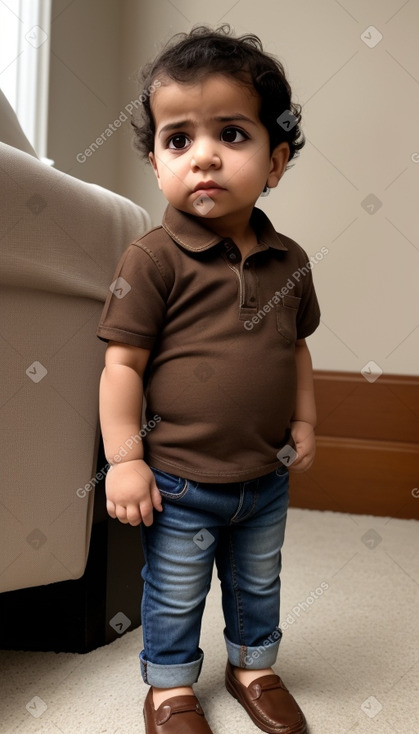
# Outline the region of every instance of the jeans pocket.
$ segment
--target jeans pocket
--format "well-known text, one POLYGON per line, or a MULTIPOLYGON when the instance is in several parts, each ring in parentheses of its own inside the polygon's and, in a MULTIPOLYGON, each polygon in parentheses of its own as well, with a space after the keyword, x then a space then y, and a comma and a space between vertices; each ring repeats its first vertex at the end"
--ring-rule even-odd
POLYGON ((301 298, 289 295, 285 295, 282 299, 282 304, 278 304, 276 307, 276 311, 277 329, 282 341, 288 346, 296 342, 297 336, 297 321, 296 321, 301 298))
POLYGON ((188 481, 181 477, 176 476, 153 467, 150 467, 153 472, 157 486, 162 496, 167 499, 176 500, 183 498, 188 490, 188 481))

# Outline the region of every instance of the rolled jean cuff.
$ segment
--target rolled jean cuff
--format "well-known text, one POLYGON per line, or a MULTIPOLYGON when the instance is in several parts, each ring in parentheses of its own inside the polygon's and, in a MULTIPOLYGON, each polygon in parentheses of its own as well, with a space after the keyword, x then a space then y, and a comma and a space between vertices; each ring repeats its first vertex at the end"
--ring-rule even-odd
POLYGON ((247 669, 263 669, 272 667, 276 661, 282 633, 280 629, 276 628, 261 645, 254 647, 234 644, 224 635, 229 662, 235 667, 247 669))
POLYGON ((188 663, 179 663, 167 665, 157 664, 145 660, 141 652, 140 657, 141 674, 144 682, 152 686, 160 688, 172 688, 186 686, 191 686, 197 682, 201 671, 204 654, 200 650, 200 657, 195 661, 188 663))

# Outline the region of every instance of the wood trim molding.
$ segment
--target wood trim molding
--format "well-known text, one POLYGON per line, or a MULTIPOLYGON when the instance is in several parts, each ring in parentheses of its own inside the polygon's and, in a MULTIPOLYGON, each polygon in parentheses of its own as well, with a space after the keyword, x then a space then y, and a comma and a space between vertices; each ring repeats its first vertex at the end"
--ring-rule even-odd
POLYGON ((360 373, 315 371, 314 376, 318 418, 316 459, 311 469, 303 474, 290 474, 291 506, 352 513, 419 519, 419 377, 399 375, 382 375, 374 382, 368 382, 360 373))

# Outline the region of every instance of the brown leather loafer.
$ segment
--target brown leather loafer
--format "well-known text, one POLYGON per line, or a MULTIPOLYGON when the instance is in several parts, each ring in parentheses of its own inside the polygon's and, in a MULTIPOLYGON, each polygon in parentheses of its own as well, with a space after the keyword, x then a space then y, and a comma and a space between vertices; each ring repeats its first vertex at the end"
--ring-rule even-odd
POLYGON ((263 731, 269 734, 308 734, 307 726, 304 715, 293 697, 277 675, 265 675, 255 680, 247 687, 238 681, 234 674, 232 665, 228 661, 225 680, 227 690, 245 709, 254 723, 263 731))
POLYGON ((205 718, 204 713, 197 699, 194 695, 184 695, 171 697, 164 701, 156 710, 154 706, 152 695, 152 690, 151 686, 144 703, 144 715, 146 734, 213 734, 205 718))

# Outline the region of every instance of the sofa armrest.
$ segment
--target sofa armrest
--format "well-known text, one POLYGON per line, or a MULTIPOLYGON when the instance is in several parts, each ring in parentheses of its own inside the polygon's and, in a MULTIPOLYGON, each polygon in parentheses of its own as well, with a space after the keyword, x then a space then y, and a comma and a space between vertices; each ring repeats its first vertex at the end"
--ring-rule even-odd
POLYGON ((143 233, 151 224, 144 210, 126 199, 95 185, 85 183, 53 169, 33 156, 0 142, 0 185, 2 190, 0 226, 0 344, 2 356, 0 363, 0 425, 3 436, 3 449, 0 455, 0 505, 0 592, 81 577, 85 569, 91 530, 93 491, 81 497, 77 490, 89 485, 96 472, 98 425, 98 383, 102 368, 105 345, 96 338, 95 331, 117 261, 128 243, 143 233))

